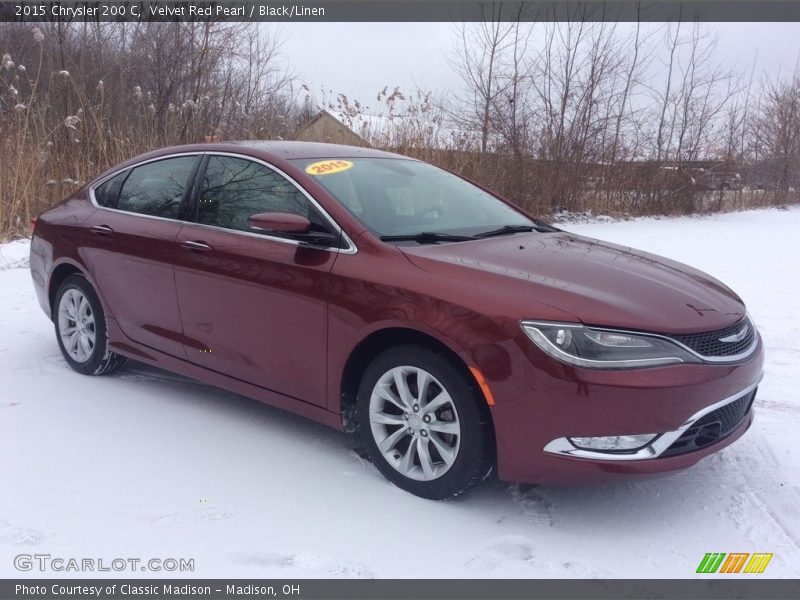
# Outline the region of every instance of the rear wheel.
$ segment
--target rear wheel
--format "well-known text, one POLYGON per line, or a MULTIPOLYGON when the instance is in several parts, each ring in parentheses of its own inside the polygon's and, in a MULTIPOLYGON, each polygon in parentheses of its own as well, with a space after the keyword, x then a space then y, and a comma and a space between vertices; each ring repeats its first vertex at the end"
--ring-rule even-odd
POLYGON ((85 278, 79 275, 71 275, 62 282, 55 297, 55 316, 54 320, 57 339, 62 355, 72 369, 82 374, 97 375, 108 373, 122 365, 126 358, 109 351, 106 325, 104 313, 97 294, 85 278))
POLYGON ((459 495, 483 479, 490 470, 492 462, 491 426, 487 410, 481 408, 482 396, 469 379, 448 359, 424 347, 406 346, 391 349, 378 356, 365 372, 358 394, 358 418, 362 441, 372 461, 385 477, 403 489, 419 496, 431 499, 444 499, 459 495))

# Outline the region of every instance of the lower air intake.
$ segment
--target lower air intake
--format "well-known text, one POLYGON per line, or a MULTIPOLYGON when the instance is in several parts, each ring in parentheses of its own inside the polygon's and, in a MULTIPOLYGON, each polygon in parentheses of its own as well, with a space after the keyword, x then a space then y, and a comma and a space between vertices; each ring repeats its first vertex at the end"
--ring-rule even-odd
POLYGON ((694 423, 666 450, 662 453, 661 457, 675 456, 704 448, 724 438, 736 429, 743 421, 750 411, 757 389, 746 394, 700 418, 694 423))

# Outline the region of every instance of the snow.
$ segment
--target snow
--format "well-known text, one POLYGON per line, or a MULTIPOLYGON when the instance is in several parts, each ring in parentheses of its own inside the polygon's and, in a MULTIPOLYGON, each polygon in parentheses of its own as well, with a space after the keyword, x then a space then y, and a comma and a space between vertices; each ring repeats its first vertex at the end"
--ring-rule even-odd
POLYGON ((27 268, 29 265, 29 240, 21 239, 4 244, 0 244, 0 271, 15 268, 27 268))
MULTIPOLYGON (((743 296, 761 330, 767 349, 766 374, 756 402, 757 414, 753 427, 741 440, 686 471, 610 485, 585 487, 517 486, 490 480, 465 497, 445 503, 422 500, 394 488, 352 450, 343 434, 256 402, 132 362, 110 377, 84 377, 69 370, 59 354, 52 327, 37 305, 25 261, 25 241, 0 246, 0 565, 0 577, 39 576, 39 572, 17 573, 12 564, 14 555, 44 553, 63 558, 195 558, 195 573, 168 573, 173 576, 280 578, 350 577, 367 578, 575 577, 690 578, 706 552, 774 552, 766 576, 797 577, 800 570, 800 454, 796 451, 800 418, 797 391, 800 357, 800 252, 797 245, 800 208, 707 216, 571 225, 568 230, 652 251, 695 265, 726 282, 743 296)), ((71 571, 47 575, 81 577, 71 571)), ((137 576, 160 576, 164 572, 141 572, 137 576)))

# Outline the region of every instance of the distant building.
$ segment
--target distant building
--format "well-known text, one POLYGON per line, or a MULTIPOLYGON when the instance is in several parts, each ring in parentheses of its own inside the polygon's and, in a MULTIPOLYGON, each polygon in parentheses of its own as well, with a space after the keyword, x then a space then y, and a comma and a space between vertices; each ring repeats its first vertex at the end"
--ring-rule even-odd
POLYGON ((298 140, 338 143, 360 146, 372 146, 385 149, 422 148, 446 150, 477 151, 480 147, 480 137, 477 133, 442 124, 438 119, 430 119, 417 115, 412 116, 399 114, 379 115, 364 113, 349 114, 323 109, 296 131, 293 137, 298 140))
POLYGON ((369 146, 369 144, 360 136, 329 112, 323 109, 294 133, 294 139, 301 141, 310 141, 332 143, 360 146, 369 146))

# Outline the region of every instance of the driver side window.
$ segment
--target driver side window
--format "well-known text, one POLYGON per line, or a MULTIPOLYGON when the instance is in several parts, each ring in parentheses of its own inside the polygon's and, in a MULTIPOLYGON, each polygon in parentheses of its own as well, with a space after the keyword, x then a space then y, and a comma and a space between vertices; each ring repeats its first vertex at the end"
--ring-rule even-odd
POLYGON ((313 223, 320 223, 321 219, 305 195, 290 182, 277 173, 263 165, 246 159, 226 156, 211 156, 207 165, 199 197, 198 216, 198 223, 241 231, 256 232, 250 228, 248 220, 253 215, 266 212, 287 213, 304 217, 313 223))

